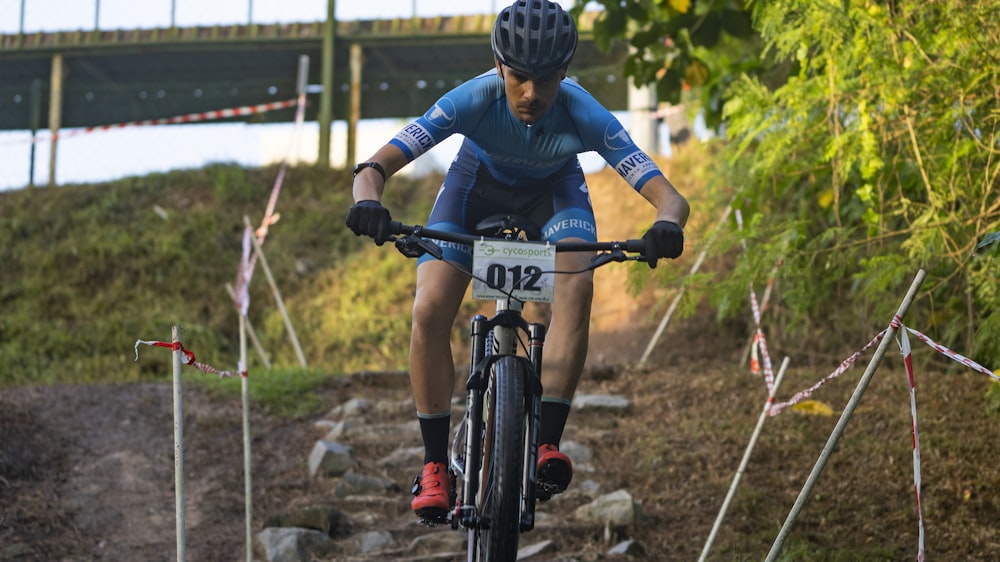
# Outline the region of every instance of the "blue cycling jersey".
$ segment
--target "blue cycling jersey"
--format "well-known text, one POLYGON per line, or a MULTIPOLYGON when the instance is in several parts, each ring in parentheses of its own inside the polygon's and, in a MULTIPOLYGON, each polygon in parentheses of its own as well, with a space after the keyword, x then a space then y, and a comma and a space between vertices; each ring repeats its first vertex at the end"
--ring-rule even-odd
POLYGON ((650 179, 662 174, 651 158, 636 146, 620 122, 581 86, 569 79, 563 79, 556 101, 541 119, 530 127, 513 115, 508 106, 503 82, 494 69, 463 83, 443 96, 422 116, 402 129, 390 142, 401 149, 410 162, 454 133, 463 134, 477 152, 477 156, 497 181, 513 185, 526 178, 544 178, 563 168, 568 162, 582 152, 596 151, 638 192, 650 179))

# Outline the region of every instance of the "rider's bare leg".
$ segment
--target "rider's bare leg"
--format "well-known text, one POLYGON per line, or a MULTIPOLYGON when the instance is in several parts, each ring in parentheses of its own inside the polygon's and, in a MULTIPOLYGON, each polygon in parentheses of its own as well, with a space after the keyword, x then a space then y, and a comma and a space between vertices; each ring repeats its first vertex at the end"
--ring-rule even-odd
MULTIPOLYGON (((436 417, 450 412, 455 373, 450 343, 451 331, 469 281, 468 277, 442 262, 425 262, 418 267, 410 352, 410 376, 416 410, 421 417, 436 417)), ((593 293, 593 272, 559 276, 556 282, 555 299, 551 306, 551 317, 543 357, 543 400, 570 403, 580 380, 587 353, 591 304, 593 293)), ((586 267, 591 254, 575 252, 558 253, 556 268, 561 271, 577 271, 586 267)), ((558 420, 559 427, 543 428, 553 422, 542 417, 543 432, 561 434, 565 418, 558 420)))
MULTIPOLYGON (((568 402, 572 400, 582 373, 588 350, 589 325, 593 292, 593 271, 583 273, 557 276, 555 288, 555 298, 551 308, 551 319, 543 354, 543 394, 545 399, 557 399, 568 402)), ((560 271, 577 271, 586 267, 591 257, 590 253, 576 252, 564 252, 557 255, 556 269, 560 271)))
POLYGON ((410 365, 410 377, 415 405, 418 413, 424 415, 438 415, 450 412, 454 388, 455 368, 451 348, 451 331, 470 278, 441 261, 428 261, 417 267, 416 292, 414 301, 409 361, 410 365))

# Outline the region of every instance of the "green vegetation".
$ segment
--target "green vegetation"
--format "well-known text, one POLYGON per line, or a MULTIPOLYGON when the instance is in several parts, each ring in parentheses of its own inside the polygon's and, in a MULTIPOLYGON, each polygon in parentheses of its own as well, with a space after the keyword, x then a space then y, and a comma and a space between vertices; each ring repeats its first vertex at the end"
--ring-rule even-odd
MULTIPOLYGON (((283 418, 303 418, 320 413, 330 407, 321 394, 315 391, 327 382, 329 374, 320 369, 302 368, 274 368, 254 370, 248 385, 250 401, 260 405, 270 415, 283 418)), ((194 379, 210 392, 230 396, 239 396, 242 391, 242 381, 240 377, 231 377, 217 381, 204 378, 194 379)))
POLYGON ((744 73, 753 76, 772 74, 774 68, 762 58, 760 40, 753 27, 748 3, 741 0, 649 0, 622 2, 618 0, 576 0, 572 11, 578 15, 594 1, 600 4, 605 15, 594 23, 595 43, 605 50, 615 39, 625 39, 634 50, 626 62, 625 73, 638 85, 651 84, 661 101, 679 103, 687 98, 699 100, 709 126, 719 126, 722 116, 723 104, 732 81, 744 73))
POLYGON ((753 259, 742 260, 723 281, 689 282, 691 301, 708 294, 722 315, 743 314, 747 283, 762 285, 780 258, 782 265, 777 272, 788 331, 846 339, 857 331, 859 317, 865 329, 884 327, 919 268, 929 273, 905 322, 963 350, 985 364, 1000 364, 1000 292, 997 285, 998 251, 973 252, 979 240, 1000 228, 1000 58, 1000 1, 954 2, 843 0, 732 2, 701 0, 654 0, 639 2, 603 2, 608 14, 597 30, 605 41, 624 36, 637 49, 627 70, 640 82, 656 81, 663 100, 677 99, 679 77, 698 76, 690 84, 710 115, 717 109, 711 100, 724 97, 725 140, 718 142, 717 173, 712 182, 721 202, 736 191, 735 204, 747 222, 744 233, 718 239, 715 254, 737 252, 744 237, 753 259), (744 67, 732 57, 734 42, 742 42, 755 64, 744 67), (752 14, 754 35, 736 33, 738 20, 752 14), (686 71, 693 65, 703 67, 699 73, 686 71))
POLYGON ((825 547, 821 548, 804 541, 791 541, 779 559, 784 562, 805 561, 852 562, 860 560, 871 562, 889 562, 906 558, 907 553, 900 552, 896 549, 879 546, 874 546, 863 550, 858 548, 832 549, 825 547))
MULTIPOLYGON (((176 171, 104 184, 3 192, 0 199, 0 384, 130 381, 169 377, 170 363, 165 349, 140 346, 138 363, 132 346, 137 339, 169 341, 173 324, 182 325, 184 345, 202 362, 223 370, 236 370, 239 357, 238 317, 224 284, 234 283, 242 250, 243 215, 257 225, 262 218, 277 170, 215 165, 199 170, 176 171)), ((298 168, 289 170, 276 208, 283 218, 272 227, 263 247, 292 318, 305 324, 296 326, 311 366, 329 373, 367 366, 381 368, 402 366, 409 302, 402 288, 414 265, 388 247, 375 248, 343 228, 343 217, 351 201, 349 171, 298 168), (372 349, 394 350, 383 357, 372 355, 372 349), (366 279, 368 286, 355 285, 356 279, 366 279), (388 329, 384 334, 361 328, 388 329)), ((251 287, 250 320, 277 367, 299 367, 260 264, 251 287)), ((399 177, 387 194, 387 204, 408 220, 423 220, 440 179, 415 182, 399 177)), ((261 364, 251 347, 248 356, 251 372, 261 364)))

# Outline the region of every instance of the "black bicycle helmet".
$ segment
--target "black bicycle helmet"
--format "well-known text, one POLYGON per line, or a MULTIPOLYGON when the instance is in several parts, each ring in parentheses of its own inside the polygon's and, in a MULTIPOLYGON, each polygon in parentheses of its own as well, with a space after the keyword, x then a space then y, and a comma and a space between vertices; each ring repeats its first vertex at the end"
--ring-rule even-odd
POLYGON ((519 0, 500 12, 493 27, 491 43, 495 57, 502 64, 521 72, 540 75, 553 72, 569 64, 577 48, 578 34, 572 17, 558 4, 545 0, 519 0))

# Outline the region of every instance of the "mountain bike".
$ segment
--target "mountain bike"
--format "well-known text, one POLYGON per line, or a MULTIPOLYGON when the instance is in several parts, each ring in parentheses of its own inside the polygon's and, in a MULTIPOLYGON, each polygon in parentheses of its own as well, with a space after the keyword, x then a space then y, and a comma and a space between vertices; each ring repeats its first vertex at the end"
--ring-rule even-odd
POLYGON ((474 299, 496 301, 496 313, 490 318, 478 313, 471 321, 469 374, 466 383, 466 408, 452 445, 450 470, 463 482, 448 521, 454 530, 462 527, 468 531, 468 561, 516 561, 520 533, 532 530, 535 522, 537 447, 542 392, 541 377, 545 324, 526 321, 522 313, 525 302, 552 303, 556 273, 581 273, 611 262, 643 259, 644 241, 640 239, 617 242, 538 242, 540 230, 522 217, 498 214, 478 224, 475 235, 460 234, 391 222, 394 245, 403 255, 415 258, 427 254, 444 261, 472 276, 474 299), (556 272, 555 254, 566 251, 596 252, 586 269, 573 272, 556 272), (473 248, 472 272, 445 259, 436 241, 464 244, 473 248))

